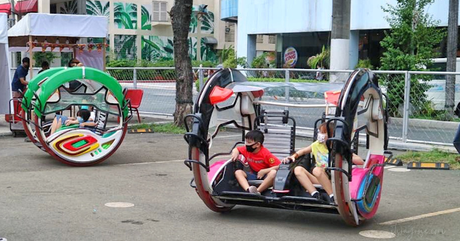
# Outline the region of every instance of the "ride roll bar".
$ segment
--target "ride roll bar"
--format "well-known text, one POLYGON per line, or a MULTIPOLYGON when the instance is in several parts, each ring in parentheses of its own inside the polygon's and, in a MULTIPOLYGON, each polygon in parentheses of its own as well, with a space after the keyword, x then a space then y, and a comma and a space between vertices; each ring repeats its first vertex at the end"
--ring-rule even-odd
POLYGON ((209 144, 207 140, 203 138, 202 133, 204 133, 203 128, 203 123, 200 112, 195 114, 191 114, 187 115, 184 119, 186 130, 187 131, 184 135, 184 139, 189 145, 189 159, 184 161, 184 164, 192 170, 191 163, 196 163, 202 166, 209 172, 209 152, 208 148, 209 144), (205 163, 203 163, 198 160, 193 160, 191 153, 191 147, 195 147, 199 149, 205 156, 205 163), (187 123, 190 118, 193 120, 192 125, 191 131, 187 123))
MULTIPOLYGON (((328 168, 325 169, 327 170, 340 171, 346 175, 349 181, 352 181, 352 174, 351 176, 352 168, 352 152, 349 141, 345 139, 344 135, 350 129, 348 124, 343 117, 337 117, 329 119, 325 122, 328 127, 330 122, 335 122, 335 123, 339 122, 343 125, 336 125, 334 132, 335 132, 334 137, 327 139, 326 144, 329 151, 328 168), (331 154, 332 150, 331 144, 334 143, 335 148, 339 148, 334 152, 338 152, 342 156, 347 155, 346 161, 348 162, 348 171, 341 168, 332 167, 336 165, 332 161, 331 154)), ((328 136, 332 136, 329 130, 329 128, 326 128, 328 136)))
POLYGON ((213 155, 209 158, 209 162, 210 161, 214 158, 218 156, 225 155, 229 155, 231 154, 233 149, 238 145, 240 144, 244 144, 244 142, 242 141, 238 141, 240 142, 236 142, 232 147, 229 152, 225 152, 217 153, 213 155))

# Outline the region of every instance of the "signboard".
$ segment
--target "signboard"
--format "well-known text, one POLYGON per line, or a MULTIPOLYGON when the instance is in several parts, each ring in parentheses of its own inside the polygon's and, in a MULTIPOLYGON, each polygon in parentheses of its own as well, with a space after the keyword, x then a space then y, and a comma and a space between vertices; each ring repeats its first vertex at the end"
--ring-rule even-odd
POLYGON ((290 67, 294 67, 296 64, 298 59, 298 55, 296 49, 293 47, 289 47, 285 50, 284 55, 284 61, 286 65, 290 67))

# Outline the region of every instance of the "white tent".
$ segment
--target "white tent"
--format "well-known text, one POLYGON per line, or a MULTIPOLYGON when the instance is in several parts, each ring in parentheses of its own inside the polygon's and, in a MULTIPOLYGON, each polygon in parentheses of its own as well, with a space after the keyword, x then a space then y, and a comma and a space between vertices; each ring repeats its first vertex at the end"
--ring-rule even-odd
POLYGON ((9 101, 12 97, 11 95, 11 91, 10 68, 8 48, 7 21, 7 15, 4 13, 0 13, 0 114, 9 114, 9 101))
MULTIPOLYGON (((67 43, 71 45, 76 44, 80 38, 104 38, 104 43, 108 33, 108 18, 104 16, 72 15, 29 13, 10 29, 8 30, 9 48, 10 51, 30 51, 30 56, 34 50, 36 52, 44 50, 42 47, 29 48, 28 43, 38 42, 37 43, 63 44, 67 43)), ((82 51, 66 48, 62 51, 73 51, 75 56, 86 66, 102 69, 105 67, 105 46, 101 52, 95 51, 90 52, 87 50, 82 51)), ((58 52, 62 50, 56 46, 52 51, 58 52)), ((52 47, 43 48, 46 51, 51 51, 52 47)))

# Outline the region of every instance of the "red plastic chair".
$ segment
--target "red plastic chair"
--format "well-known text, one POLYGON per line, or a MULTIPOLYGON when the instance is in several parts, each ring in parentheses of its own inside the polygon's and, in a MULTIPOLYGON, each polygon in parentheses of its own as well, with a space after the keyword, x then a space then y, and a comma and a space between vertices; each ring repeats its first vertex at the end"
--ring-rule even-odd
POLYGON ((141 121, 138 109, 140 107, 142 100, 143 94, 143 90, 141 89, 127 89, 125 96, 125 98, 130 100, 131 108, 137 112, 138 120, 139 123, 141 123, 141 121))

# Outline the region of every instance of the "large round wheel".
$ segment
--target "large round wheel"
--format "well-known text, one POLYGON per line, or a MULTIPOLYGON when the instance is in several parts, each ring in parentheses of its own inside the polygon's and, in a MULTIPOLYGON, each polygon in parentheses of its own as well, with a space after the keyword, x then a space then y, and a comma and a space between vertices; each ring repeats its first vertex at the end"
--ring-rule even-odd
MULTIPOLYGON (((348 180, 346 176, 340 172, 332 171, 332 180, 333 187, 335 191, 335 201, 337 205, 337 208, 340 214, 346 223, 352 226, 356 226, 360 223, 357 223, 353 215, 356 210, 351 209, 355 207, 350 207, 346 200, 349 200, 349 193, 348 184, 349 186, 348 180)), ((335 168, 347 170, 344 167, 347 163, 339 153, 332 152, 330 156, 334 158, 335 168)), ((354 205, 351 202, 350 205, 354 205)))
POLYGON ((113 154, 121 144, 126 134, 129 109, 121 87, 117 81, 107 74, 96 69, 84 68, 60 69, 51 71, 51 74, 37 76, 41 81, 34 80, 29 92, 25 93, 23 104, 23 124, 27 134, 32 141, 40 143, 39 147, 59 161, 72 166, 88 166, 97 164, 105 160, 113 154), (46 128, 49 128, 56 112, 62 112, 66 110, 74 111, 83 107, 94 109, 93 126, 82 128, 77 125, 75 127, 62 125, 55 125, 55 133, 49 133, 46 128), (77 80, 81 84, 77 90, 71 90, 63 86, 77 80), (118 117, 118 121, 107 128, 108 116, 118 117))
POLYGON ((368 70, 357 70, 351 74, 339 98, 338 107, 336 111, 335 119, 336 125, 329 156, 332 160, 333 167, 331 180, 332 182, 338 211, 346 223, 353 226, 359 225, 361 221, 372 218, 375 214, 378 208, 381 191, 381 186, 383 178, 384 148, 386 145, 386 114, 382 105, 382 93, 378 86, 378 82, 368 70), (363 166, 358 168, 348 168, 352 163, 351 147, 353 143, 353 137, 357 134, 356 130, 366 130, 368 151, 367 159, 363 166), (365 121, 361 124, 356 122, 359 119, 358 116, 362 116, 365 121), (348 174, 353 182, 350 186, 348 174), (356 170, 356 177, 354 174, 356 170))
MULTIPOLYGON (((231 210, 235 205, 224 206, 216 204, 218 203, 214 199, 209 192, 209 183, 207 177, 207 172, 200 164, 192 164, 192 168, 195 179, 196 191, 199 196, 203 201, 207 207, 213 211, 218 212, 226 212, 231 210)), ((195 160, 199 160, 200 156, 200 152, 198 148, 194 147, 191 149, 192 153, 192 158, 195 160)))

